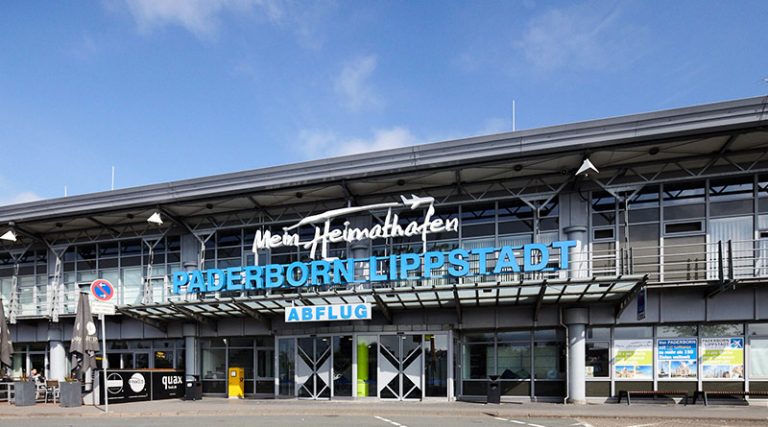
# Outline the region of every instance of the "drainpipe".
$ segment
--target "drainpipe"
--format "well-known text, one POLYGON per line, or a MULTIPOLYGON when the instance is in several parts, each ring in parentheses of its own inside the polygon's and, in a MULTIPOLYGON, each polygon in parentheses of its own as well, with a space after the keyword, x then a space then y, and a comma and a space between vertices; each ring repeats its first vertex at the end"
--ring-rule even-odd
POLYGON ((566 370, 565 374, 566 382, 566 393, 562 403, 565 405, 570 397, 570 378, 569 374, 570 366, 569 359, 570 361, 569 344, 569 331, 563 320, 563 307, 561 307, 559 311, 559 324, 565 331, 566 355, 566 370))

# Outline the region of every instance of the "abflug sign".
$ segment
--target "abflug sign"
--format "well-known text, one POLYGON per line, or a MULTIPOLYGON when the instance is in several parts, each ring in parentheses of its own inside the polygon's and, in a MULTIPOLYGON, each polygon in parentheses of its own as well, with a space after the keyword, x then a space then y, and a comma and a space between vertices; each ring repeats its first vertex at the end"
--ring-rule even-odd
POLYGON ((420 236, 425 248, 428 234, 445 231, 457 231, 458 219, 434 219, 434 198, 414 195, 410 198, 401 197, 403 203, 387 203, 339 209, 308 217, 289 227, 285 227, 282 234, 273 234, 268 231, 256 233, 253 245, 253 252, 285 246, 303 247, 309 251, 312 261, 281 264, 256 265, 216 269, 173 272, 173 292, 177 294, 225 291, 237 291, 270 288, 299 287, 427 279, 446 276, 457 277, 495 275, 499 274, 567 269, 569 264, 568 249, 576 246, 576 241, 557 241, 549 244, 533 243, 520 246, 485 247, 468 250, 460 248, 445 252, 425 251, 421 253, 406 253, 381 257, 329 259, 327 253, 329 243, 346 242, 350 243, 366 239, 420 236), (347 221, 342 228, 331 228, 332 218, 358 212, 388 208, 384 221, 369 228, 352 228, 347 221), (392 213, 392 207, 403 206, 414 210, 425 203, 428 207, 422 221, 414 221, 402 226, 397 215, 392 213), (314 237, 308 241, 301 241, 300 236, 292 231, 303 225, 313 225, 315 229, 314 237), (550 265, 553 250, 559 250, 559 261, 554 265, 550 265), (316 259, 320 247, 321 259, 316 259), (470 258, 476 264, 470 268, 470 258), (364 277, 357 276, 362 272, 364 277))

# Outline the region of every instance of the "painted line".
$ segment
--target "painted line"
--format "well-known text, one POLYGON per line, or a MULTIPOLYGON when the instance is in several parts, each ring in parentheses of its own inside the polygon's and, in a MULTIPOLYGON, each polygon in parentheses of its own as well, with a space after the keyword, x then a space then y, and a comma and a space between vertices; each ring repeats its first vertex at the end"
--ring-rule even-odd
POLYGON ((538 424, 537 424, 529 423, 526 425, 533 427, 546 427, 538 424))
POLYGON ((514 423, 522 425, 528 424, 526 423, 521 421, 510 419, 511 420, 507 420, 509 421, 513 423, 514 423))
POLYGON ((407 426, 386 418, 378 416, 374 416, 374 418, 379 419, 377 420, 383 421, 392 425, 396 427, 407 427, 407 426))

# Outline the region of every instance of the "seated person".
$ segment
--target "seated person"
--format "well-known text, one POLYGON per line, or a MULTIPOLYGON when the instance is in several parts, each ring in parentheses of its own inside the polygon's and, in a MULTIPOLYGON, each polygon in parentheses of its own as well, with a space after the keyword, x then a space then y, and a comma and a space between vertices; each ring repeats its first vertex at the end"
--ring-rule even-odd
POLYGON ((33 368, 31 371, 30 380, 36 383, 37 384, 43 384, 45 383, 45 379, 37 370, 33 368))

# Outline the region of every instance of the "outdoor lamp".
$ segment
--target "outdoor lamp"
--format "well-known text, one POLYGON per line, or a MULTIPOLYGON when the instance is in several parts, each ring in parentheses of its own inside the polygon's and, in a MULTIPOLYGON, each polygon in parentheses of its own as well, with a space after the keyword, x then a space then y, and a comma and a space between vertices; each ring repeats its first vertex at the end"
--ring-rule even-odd
POLYGON ((163 225, 163 221, 159 212, 154 212, 147 220, 147 222, 159 225, 163 225))
POLYGON ((3 240, 16 242, 17 241, 17 237, 16 233, 12 230, 8 230, 6 233, 1 236, 0 237, 3 240))

